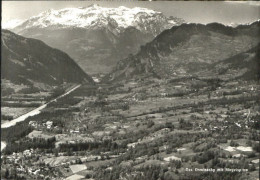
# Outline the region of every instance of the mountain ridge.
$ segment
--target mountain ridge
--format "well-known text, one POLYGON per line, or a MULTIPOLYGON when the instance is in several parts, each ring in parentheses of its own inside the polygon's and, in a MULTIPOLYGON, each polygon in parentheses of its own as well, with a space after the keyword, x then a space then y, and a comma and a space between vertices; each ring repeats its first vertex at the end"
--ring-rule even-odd
POLYGON ((152 40, 153 38, 164 30, 183 23, 186 22, 179 18, 163 16, 163 13, 143 8, 132 8, 132 9, 124 7, 116 8, 105 8, 95 5, 84 8, 70 8, 58 10, 52 10, 44 12, 37 16, 32 17, 17 27, 12 29, 15 32, 26 37, 35 38, 39 39, 51 46, 60 49, 68 54, 87 72, 91 74, 102 73, 108 73, 120 59, 127 57, 128 54, 134 54, 139 50, 140 46, 152 40))
MULTIPOLYGON (((154 21, 161 21, 161 25, 168 27, 157 27, 164 29, 171 27, 173 25, 179 24, 185 22, 181 18, 167 17, 160 12, 145 8, 136 7, 134 8, 129 8, 122 6, 115 8, 105 8, 95 4, 87 7, 73 8, 65 8, 60 10, 56 10, 50 9, 30 18, 14 28, 14 32, 19 32, 20 29, 24 30, 25 29, 36 27, 44 28, 49 27, 53 27, 54 29, 71 27, 69 28, 99 28, 107 26, 113 26, 117 28, 117 31, 121 31, 120 27, 121 28, 134 27, 140 30, 145 31, 150 33, 151 31, 155 34, 157 29, 152 29, 152 27, 142 25, 152 20, 146 18, 155 18, 154 21)), ((153 24, 150 25, 153 26, 153 24)))
POLYGON ((60 85, 64 83, 83 83, 83 82, 92 84, 94 83, 93 79, 89 76, 65 53, 57 49, 51 47, 47 45, 43 42, 39 40, 30 38, 26 38, 22 36, 16 34, 8 30, 2 30, 1 45, 2 54, 1 59, 2 68, 1 79, 8 80, 15 84, 23 84, 32 86, 36 83, 41 83, 46 84, 51 86, 56 85, 60 85))
POLYGON ((256 46, 259 42, 259 21, 258 21, 249 25, 242 25, 235 28, 230 27, 217 23, 213 23, 205 25, 199 24, 183 24, 164 31, 160 34, 152 41, 143 46, 140 51, 136 54, 120 61, 118 63, 111 73, 104 78, 105 81, 113 81, 117 79, 128 78, 140 74, 150 73, 155 74, 160 77, 169 77, 178 74, 189 74, 189 69, 194 67, 198 70, 203 67, 209 64, 219 62, 256 46))

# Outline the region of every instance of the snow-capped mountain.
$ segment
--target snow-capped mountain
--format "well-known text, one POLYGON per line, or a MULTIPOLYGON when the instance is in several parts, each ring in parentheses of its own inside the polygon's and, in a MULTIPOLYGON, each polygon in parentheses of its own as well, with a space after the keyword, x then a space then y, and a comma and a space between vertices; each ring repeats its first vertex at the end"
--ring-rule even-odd
POLYGON ((118 60, 126 57, 131 53, 136 53, 142 44, 143 46, 164 30, 184 23, 183 19, 172 17, 166 17, 163 13, 148 9, 139 7, 131 8, 123 7, 123 6, 116 8, 107 8, 99 6, 95 4, 87 7, 73 8, 67 8, 59 10, 48 10, 26 20, 21 24, 12 29, 11 30, 23 36, 35 38, 42 40, 53 47, 58 48, 66 52, 74 59, 78 62, 81 67, 89 73, 109 72, 118 60))
POLYGON ((95 4, 87 7, 73 8, 67 8, 59 10, 55 10, 51 9, 47 11, 43 12, 36 16, 31 17, 23 23, 18 25, 14 30, 22 30, 32 28, 51 28, 55 29, 76 28, 99 29, 97 28, 111 27, 118 33, 122 32, 125 28, 134 27, 143 32, 152 33, 156 36, 162 30, 170 28, 175 25, 179 25, 185 21, 179 18, 169 17, 164 16, 161 12, 159 12, 145 8, 136 7, 131 9, 123 6, 116 8, 105 8, 95 4))

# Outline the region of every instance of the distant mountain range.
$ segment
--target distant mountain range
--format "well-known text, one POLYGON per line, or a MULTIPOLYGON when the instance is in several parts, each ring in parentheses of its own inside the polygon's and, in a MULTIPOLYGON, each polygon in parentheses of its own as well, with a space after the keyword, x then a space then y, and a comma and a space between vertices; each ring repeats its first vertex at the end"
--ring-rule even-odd
POLYGON ((47 84, 57 84, 65 82, 70 82, 94 81, 85 72, 92 74, 99 73, 109 73, 102 80, 106 82, 133 78, 143 76, 154 76, 160 78, 171 78, 177 76, 189 76, 198 75, 227 78, 254 78, 257 73, 259 57, 257 53, 259 49, 259 21, 250 24, 238 25, 236 27, 226 26, 218 23, 204 24, 185 23, 182 19, 165 16, 159 12, 144 8, 128 8, 124 7, 114 8, 104 8, 97 5, 82 8, 69 8, 58 10, 49 10, 26 20, 11 30, 27 37, 31 37, 39 39, 51 46, 65 51, 77 62, 79 66, 66 54, 56 49, 50 48, 42 42, 34 39, 28 39, 7 31, 2 31, 2 67, 12 67, 18 76, 7 69, 2 70, 2 78, 24 83, 40 81, 47 84))
POLYGON ((114 65, 121 59, 126 58, 130 53, 134 54, 139 51, 140 46, 145 44, 150 41, 163 31, 172 27, 184 23, 183 19, 172 17, 167 17, 160 12, 157 12, 149 9, 136 7, 137 8, 127 8, 122 6, 117 8, 105 8, 94 4, 88 7, 76 8, 69 8, 58 10, 49 10, 38 15, 28 19, 11 29, 12 31, 17 33, 26 37, 35 38, 39 39, 51 46, 62 50, 69 54, 85 71, 92 74, 95 73, 108 73, 114 65))
POLYGON ((257 47, 260 40, 259 35, 260 22, 258 21, 249 25, 241 25, 234 28, 215 23, 206 25, 196 24, 183 24, 164 31, 155 38, 154 40, 142 47, 138 53, 130 56, 118 62, 117 66, 113 70, 113 71, 104 78, 104 81, 112 81, 136 77, 142 75, 149 74, 161 78, 169 78, 182 75, 187 76, 205 72, 212 76, 221 75, 220 71, 218 73, 214 70, 219 69, 226 73, 231 73, 235 77, 237 72, 243 73, 239 75, 241 76, 251 70, 249 69, 253 66, 257 67, 257 61, 259 61, 259 57, 256 52, 260 49, 257 47), (238 71, 231 72, 232 69, 236 69, 238 71))
POLYGON ((39 40, 27 38, 21 36, 11 32, 7 30, 1 30, 1 51, 2 49, 1 58, 1 76, 2 84, 3 86, 3 81, 7 81, 13 84, 24 85, 31 87, 36 87, 40 85, 58 86, 64 83, 80 83, 84 82, 89 83, 93 83, 92 78, 85 73, 67 54, 57 49, 52 48, 47 45, 39 40))

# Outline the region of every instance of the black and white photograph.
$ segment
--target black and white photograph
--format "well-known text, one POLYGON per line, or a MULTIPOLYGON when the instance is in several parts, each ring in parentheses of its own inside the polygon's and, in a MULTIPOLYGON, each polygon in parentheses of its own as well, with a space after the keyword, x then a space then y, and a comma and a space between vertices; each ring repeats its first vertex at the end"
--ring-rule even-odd
POLYGON ((1 19, 1 180, 259 180, 260 124, 260 1, 132 1, 128 0, 92 1, 11 1, 3 0, 2 4, 1 19))

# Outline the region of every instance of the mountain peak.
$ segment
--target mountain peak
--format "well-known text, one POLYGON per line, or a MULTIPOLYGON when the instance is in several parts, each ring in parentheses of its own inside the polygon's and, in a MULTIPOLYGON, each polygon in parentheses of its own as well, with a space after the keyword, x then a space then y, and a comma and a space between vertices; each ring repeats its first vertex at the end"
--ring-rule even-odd
POLYGON ((147 33, 150 31, 154 33, 154 35, 158 33, 154 26, 159 24, 158 28, 162 30, 167 29, 175 25, 178 25, 184 22, 184 20, 176 18, 166 17, 160 12, 155 11, 150 9, 139 7, 130 8, 122 6, 115 8, 110 8, 102 7, 97 4, 93 4, 85 8, 80 7, 78 8, 67 8, 56 10, 50 9, 37 15, 30 18, 12 29, 16 32, 23 30, 33 28, 44 28, 49 27, 57 29, 72 28, 86 28, 91 29, 102 28, 106 28, 109 24, 113 24, 113 28, 116 29, 115 32, 119 32, 123 29, 130 27, 134 27, 139 30, 146 31, 147 33))
POLYGON ((36 38, 41 40, 53 47, 60 49, 68 53, 86 72, 93 73, 104 73, 109 71, 119 59, 125 58, 130 53, 134 54, 139 50, 140 46, 145 44, 150 41, 160 33, 166 29, 183 24, 184 20, 177 18, 165 16, 163 13, 141 7, 137 7, 131 8, 122 6, 113 8, 103 7, 93 3, 92 6, 75 8, 66 8, 58 10, 49 10, 28 19, 20 25, 11 30, 26 37, 36 38))

